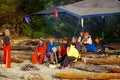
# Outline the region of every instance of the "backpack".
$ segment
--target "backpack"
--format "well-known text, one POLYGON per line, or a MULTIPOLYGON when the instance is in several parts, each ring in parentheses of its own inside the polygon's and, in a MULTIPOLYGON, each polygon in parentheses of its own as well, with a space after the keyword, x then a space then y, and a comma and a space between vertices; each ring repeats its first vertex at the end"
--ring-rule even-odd
POLYGON ((88 44, 87 47, 87 51, 90 52, 94 52, 98 50, 98 48, 93 44, 88 44))

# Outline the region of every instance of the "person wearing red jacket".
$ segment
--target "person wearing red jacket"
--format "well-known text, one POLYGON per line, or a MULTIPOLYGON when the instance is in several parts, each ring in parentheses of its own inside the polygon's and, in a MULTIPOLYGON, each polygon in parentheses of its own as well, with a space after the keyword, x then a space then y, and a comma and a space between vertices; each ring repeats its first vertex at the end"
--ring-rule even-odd
POLYGON ((6 65, 6 68, 10 68, 11 66, 11 59, 10 46, 10 32, 7 28, 4 33, 5 35, 3 38, 3 49, 4 55, 3 53, 2 63, 6 65))
POLYGON ((42 64, 43 63, 45 52, 46 54, 47 45, 43 38, 40 38, 39 41, 38 45, 36 47, 35 51, 32 55, 32 63, 35 64, 39 64, 37 63, 42 64))
POLYGON ((60 55, 59 53, 59 59, 58 63, 60 63, 64 60, 67 55, 67 48, 69 44, 68 43, 68 38, 63 38, 62 41, 63 44, 60 46, 60 52, 59 50, 60 55))

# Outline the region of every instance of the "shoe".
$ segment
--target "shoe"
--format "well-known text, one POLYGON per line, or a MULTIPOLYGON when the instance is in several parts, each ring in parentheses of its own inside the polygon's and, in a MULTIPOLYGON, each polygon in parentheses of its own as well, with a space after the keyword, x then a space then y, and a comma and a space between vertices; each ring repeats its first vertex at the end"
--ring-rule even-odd
POLYGON ((51 62, 49 63, 51 64, 55 64, 55 62, 53 61, 51 62))
POLYGON ((44 62, 43 64, 47 66, 49 66, 49 62, 44 62))
POLYGON ((70 68, 66 67, 62 67, 64 68, 61 68, 61 70, 68 70, 70 68))
POLYGON ((59 67, 58 68, 58 69, 62 69, 62 66, 61 66, 59 67))

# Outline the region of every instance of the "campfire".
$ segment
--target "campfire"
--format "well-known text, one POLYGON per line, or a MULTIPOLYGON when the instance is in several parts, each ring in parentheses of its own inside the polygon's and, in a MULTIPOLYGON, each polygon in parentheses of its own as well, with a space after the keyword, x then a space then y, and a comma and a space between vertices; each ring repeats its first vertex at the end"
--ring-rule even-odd
POLYGON ((40 70, 40 69, 31 64, 27 64, 21 67, 22 72, 23 71, 36 71, 40 70))

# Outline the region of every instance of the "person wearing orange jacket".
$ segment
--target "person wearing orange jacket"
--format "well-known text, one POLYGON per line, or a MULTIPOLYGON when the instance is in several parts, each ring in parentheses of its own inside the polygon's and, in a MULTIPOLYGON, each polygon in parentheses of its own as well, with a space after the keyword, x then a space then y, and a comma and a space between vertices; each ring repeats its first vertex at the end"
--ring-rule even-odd
POLYGON ((3 49, 4 55, 3 53, 2 63, 6 65, 6 68, 10 68, 11 66, 11 58, 10 45, 10 32, 7 28, 4 33, 5 36, 3 38, 3 49))
POLYGON ((39 41, 38 45, 36 47, 35 51, 32 55, 32 63, 35 64, 39 64, 37 63, 42 64, 43 63, 45 52, 46 54, 47 45, 43 38, 40 38, 39 41))

